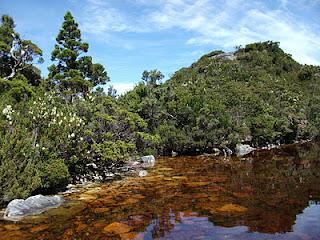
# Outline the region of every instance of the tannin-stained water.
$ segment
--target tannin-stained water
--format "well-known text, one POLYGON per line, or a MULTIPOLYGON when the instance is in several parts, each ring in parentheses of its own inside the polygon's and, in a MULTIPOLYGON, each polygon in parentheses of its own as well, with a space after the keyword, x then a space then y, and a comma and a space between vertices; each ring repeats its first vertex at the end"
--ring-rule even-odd
POLYGON ((256 152, 243 158, 229 158, 205 156, 168 158, 164 157, 158 158, 155 166, 149 169, 147 177, 127 177, 121 180, 105 184, 100 184, 83 189, 80 193, 72 193, 66 197, 66 202, 60 207, 39 215, 25 218, 18 222, 0 220, 0 239, 10 240, 15 239, 137 239, 306 239, 320 239, 320 145, 315 143, 286 146, 280 149, 266 150, 256 152))

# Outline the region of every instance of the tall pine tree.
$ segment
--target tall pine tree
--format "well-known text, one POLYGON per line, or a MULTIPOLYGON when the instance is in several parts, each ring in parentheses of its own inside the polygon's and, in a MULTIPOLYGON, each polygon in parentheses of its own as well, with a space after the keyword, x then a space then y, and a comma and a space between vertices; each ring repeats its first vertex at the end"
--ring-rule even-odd
POLYGON ((49 67, 49 77, 51 81, 51 84, 57 86, 61 93, 72 96, 79 94, 84 94, 97 85, 104 84, 109 80, 107 73, 101 64, 93 64, 91 56, 81 56, 82 54, 87 52, 89 47, 88 43, 83 42, 81 38, 81 33, 71 13, 67 12, 64 17, 64 22, 56 39, 57 43, 51 55, 51 60, 57 62, 49 67))

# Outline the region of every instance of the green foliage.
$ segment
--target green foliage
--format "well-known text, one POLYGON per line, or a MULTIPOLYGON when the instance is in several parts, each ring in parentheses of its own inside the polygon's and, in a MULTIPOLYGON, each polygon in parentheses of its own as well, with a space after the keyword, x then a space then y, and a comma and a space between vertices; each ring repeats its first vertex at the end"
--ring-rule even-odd
POLYGON ((40 70, 33 66, 32 67, 32 63, 36 61, 39 63, 43 62, 42 54, 42 50, 35 44, 29 40, 21 39, 19 34, 14 31, 15 25, 13 19, 7 15, 3 15, 1 19, 2 23, 0 27, 0 76, 6 80, 10 80, 17 76, 17 74, 22 74, 26 77, 30 84, 34 84, 38 82, 40 78, 40 70))
POLYGON ((25 197, 31 194, 33 191, 41 186, 40 173, 37 167, 37 157, 36 150, 32 145, 32 140, 25 129, 26 128, 20 127, 14 128, 12 122, 13 118, 17 117, 14 110, 7 107, 6 120, 1 117, 0 150, 0 183, 1 193, 3 198, 9 200, 15 197, 25 197))
POLYGON ((54 189, 65 186, 70 180, 70 176, 68 168, 63 159, 57 159, 55 160, 50 160, 45 162, 41 168, 40 167, 41 171, 42 184, 41 188, 46 189, 54 189))
POLYGON ((159 71, 155 69, 156 70, 147 71, 145 70, 142 74, 142 79, 148 86, 152 87, 152 88, 157 86, 157 85, 164 77, 164 75, 159 71))
POLYGON ((90 89, 95 86, 106 83, 109 79, 104 68, 101 64, 93 64, 91 56, 79 56, 83 53, 87 53, 89 47, 88 43, 82 42, 80 30, 71 13, 67 12, 64 17, 64 21, 56 39, 57 43, 54 48, 51 55, 51 60, 58 63, 49 67, 49 76, 52 85, 58 86, 60 92, 68 96, 76 95, 79 93, 88 93, 90 89))
POLYGON ((256 146, 262 146, 273 143, 288 143, 305 139, 311 139, 320 134, 316 126, 319 126, 320 67, 301 65, 294 61, 289 54, 284 53, 277 42, 268 42, 250 44, 243 48, 238 48, 236 52, 226 54, 221 51, 214 51, 202 57, 188 68, 183 68, 175 73, 169 80, 162 84, 149 86, 147 81, 138 85, 124 96, 119 99, 128 109, 139 114, 148 124, 151 133, 160 135, 161 143, 158 148, 162 154, 170 154, 172 150, 182 153, 205 152, 210 151, 214 148, 234 147, 237 143, 246 142, 256 146))
POLYGON ((10 81, 6 80, 0 78, 0 94, 1 94, 0 98, 9 100, 11 99, 15 102, 19 102, 25 100, 26 100, 32 96, 34 92, 33 91, 32 87, 28 84, 27 80, 23 75, 19 75, 10 81))
POLYGON ((127 143, 123 141, 119 140, 115 142, 109 141, 105 141, 99 144, 94 144, 93 147, 96 152, 100 155, 102 160, 105 161, 109 161, 124 160, 130 156, 129 154, 132 154, 136 148, 135 144, 131 143, 127 143))
POLYGON ((281 134, 281 132, 276 132, 275 126, 277 119, 274 117, 268 114, 261 114, 259 115, 254 117, 251 121, 251 132, 255 141, 255 145, 262 145, 265 143, 271 143, 278 139, 281 134))
POLYGON ((30 96, 19 102, 9 93, 14 89, 7 86, 0 95, 7 97, 0 102, 0 183, 2 199, 8 200, 17 197, 26 197, 33 193, 42 190, 50 191, 64 186, 72 180, 88 171, 87 166, 91 162, 101 167, 101 171, 113 161, 126 160, 139 153, 143 153, 145 148, 154 150, 160 139, 147 133, 147 124, 138 114, 132 113, 123 108, 115 99, 104 95, 99 92, 88 94, 86 99, 77 97, 72 104, 65 103, 64 99, 52 92, 47 92, 39 88, 30 96), (6 104, 12 101, 12 105, 6 104))
POLYGON ((147 123, 137 114, 130 112, 117 103, 117 101, 111 97, 102 95, 102 96, 97 93, 92 95, 88 95, 88 101, 79 101, 76 103, 79 110, 89 123, 85 127, 85 137, 88 142, 94 143, 91 150, 95 155, 96 153, 95 160, 99 165, 99 159, 106 161, 124 160, 130 156, 128 155, 134 155, 138 152, 143 152, 144 147, 148 147, 153 148, 158 144, 157 137, 148 135, 145 131, 147 130, 147 123))

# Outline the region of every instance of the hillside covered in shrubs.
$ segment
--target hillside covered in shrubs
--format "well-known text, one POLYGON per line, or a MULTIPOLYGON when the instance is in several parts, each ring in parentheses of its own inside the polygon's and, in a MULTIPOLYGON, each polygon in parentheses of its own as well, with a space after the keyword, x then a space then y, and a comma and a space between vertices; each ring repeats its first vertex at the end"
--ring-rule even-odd
POLYGON ((250 44, 244 47, 237 48, 235 52, 227 53, 220 51, 215 51, 203 56, 189 67, 180 69, 167 81, 161 84, 159 80, 163 77, 157 71, 153 71, 144 73, 143 80, 131 91, 121 98, 121 102, 131 111, 140 115, 149 125, 150 133, 159 135, 162 139, 158 150, 163 154, 169 154, 173 151, 183 154, 211 152, 216 148, 222 149, 227 148, 234 149, 237 143, 246 143, 256 147, 265 146, 269 144, 291 143, 297 141, 315 139, 320 133, 320 68, 316 66, 301 65, 295 61, 279 47, 279 43, 269 41, 267 42, 250 44))

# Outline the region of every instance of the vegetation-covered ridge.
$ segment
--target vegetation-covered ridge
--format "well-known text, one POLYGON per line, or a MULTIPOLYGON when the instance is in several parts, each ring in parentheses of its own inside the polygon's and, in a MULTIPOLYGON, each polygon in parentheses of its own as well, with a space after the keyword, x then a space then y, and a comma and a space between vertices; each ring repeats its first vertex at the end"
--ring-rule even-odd
POLYGON ((119 100, 131 111, 139 114, 149 125, 149 129, 152 134, 158 134, 162 140, 159 149, 161 154, 169 154, 173 151, 185 154, 200 152, 210 152, 218 148, 222 149, 227 147, 233 149, 239 143, 248 143, 256 147, 279 143, 289 143, 318 137, 320 133, 320 68, 316 66, 301 65, 295 61, 279 47, 279 43, 270 41, 246 45, 245 47, 238 47, 235 52, 227 53, 220 51, 215 51, 203 56, 189 67, 180 69, 169 80, 162 84, 157 81, 162 79, 156 71, 149 72, 135 88, 119 100))

